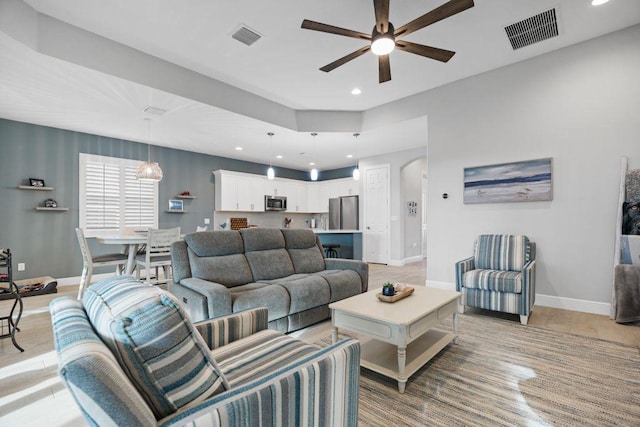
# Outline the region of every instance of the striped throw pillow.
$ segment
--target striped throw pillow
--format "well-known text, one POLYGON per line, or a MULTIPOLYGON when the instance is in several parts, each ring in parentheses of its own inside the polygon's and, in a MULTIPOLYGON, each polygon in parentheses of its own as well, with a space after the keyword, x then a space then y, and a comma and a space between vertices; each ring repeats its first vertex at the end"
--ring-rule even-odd
POLYGON ((158 419, 171 414, 186 404, 198 403, 227 389, 228 385, 206 345, 186 314, 172 295, 150 285, 137 281, 130 276, 114 276, 99 282, 88 288, 83 297, 83 304, 91 322, 98 334, 113 353, 123 369, 151 407, 158 419))

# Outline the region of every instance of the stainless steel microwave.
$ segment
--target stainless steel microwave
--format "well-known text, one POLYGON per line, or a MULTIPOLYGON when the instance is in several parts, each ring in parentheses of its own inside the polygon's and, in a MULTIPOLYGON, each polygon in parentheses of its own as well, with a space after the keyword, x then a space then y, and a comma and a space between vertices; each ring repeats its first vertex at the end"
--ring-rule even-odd
POLYGON ((283 196, 273 196, 265 195, 265 211, 285 211, 287 208, 287 198, 283 196))

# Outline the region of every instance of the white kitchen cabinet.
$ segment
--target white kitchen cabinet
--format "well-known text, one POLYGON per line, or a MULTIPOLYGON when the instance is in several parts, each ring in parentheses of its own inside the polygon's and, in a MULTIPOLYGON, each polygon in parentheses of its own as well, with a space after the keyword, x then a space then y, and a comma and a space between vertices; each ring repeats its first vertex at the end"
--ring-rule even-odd
POLYGON ((291 181, 287 181, 286 184, 287 210, 288 212, 303 213, 309 212, 308 211, 307 188, 306 183, 302 182, 291 181))
POLYGON ((288 182, 281 180, 275 179, 273 180, 265 180, 265 195, 276 196, 287 196, 286 191, 286 183, 288 182))
POLYGON ((310 182, 306 183, 307 193, 307 211, 311 213, 318 213, 323 212, 320 201, 320 182, 310 182))
POLYGON ((215 209, 218 211, 245 211, 264 212, 264 207, 265 181, 264 177, 258 175, 244 174, 220 170, 214 172, 215 178, 215 209))

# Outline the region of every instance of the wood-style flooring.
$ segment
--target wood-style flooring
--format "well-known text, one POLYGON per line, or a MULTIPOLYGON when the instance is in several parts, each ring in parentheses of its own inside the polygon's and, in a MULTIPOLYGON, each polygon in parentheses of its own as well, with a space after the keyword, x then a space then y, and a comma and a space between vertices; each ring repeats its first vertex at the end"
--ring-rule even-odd
MULTIPOLYGON (((57 375, 57 361, 54 349, 48 304, 53 299, 63 295, 76 296, 78 286, 60 286, 57 294, 23 298, 24 312, 19 324, 20 330, 17 334, 17 341, 25 350, 22 354, 12 344, 10 339, 0 339, 0 425, 41 426, 82 426, 86 424, 73 400, 57 375)), ((529 320, 529 325, 557 331, 587 336, 634 345, 640 347, 640 327, 636 325, 619 325, 605 316, 544 307, 536 306, 529 320)), ((386 281, 424 285, 426 274, 426 264, 419 262, 400 267, 394 267, 370 263, 370 289, 380 286, 386 281)), ((497 316, 518 321, 518 317, 485 311, 480 311, 488 316, 497 316)), ((0 301, 0 315, 4 315, 10 308, 10 301, 0 301)), ((327 329, 329 323, 325 322, 310 330, 327 329)), ((305 338, 310 334, 303 331, 295 335, 305 338)))

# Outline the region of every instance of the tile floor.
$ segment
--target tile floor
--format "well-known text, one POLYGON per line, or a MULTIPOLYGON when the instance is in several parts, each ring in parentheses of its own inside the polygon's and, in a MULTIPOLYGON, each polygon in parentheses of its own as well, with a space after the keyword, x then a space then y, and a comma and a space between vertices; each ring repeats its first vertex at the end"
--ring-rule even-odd
MULTIPOLYGON (((82 426, 87 425, 67 390, 58 378, 48 307, 50 300, 63 295, 76 296, 78 286, 61 286, 57 294, 24 298, 24 314, 19 325, 21 330, 17 335, 17 341, 26 350, 22 354, 13 346, 10 339, 0 339, 0 426, 82 426)), ((558 331, 583 335, 640 346, 640 327, 633 325, 620 325, 603 316, 537 306, 530 318, 529 324, 558 331)), ((426 263, 416 263, 401 267, 392 267, 370 263, 370 288, 374 287, 386 281, 423 284, 426 273, 426 263)), ((325 322, 295 334, 301 338, 312 342, 329 328, 329 323, 325 322)), ((9 309, 7 301, 0 301, 0 313, 5 313, 9 309)), ((518 321, 517 316, 502 315, 483 311, 486 315, 506 317, 518 321)))

